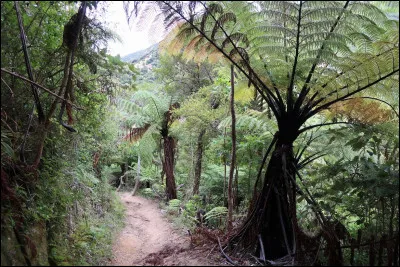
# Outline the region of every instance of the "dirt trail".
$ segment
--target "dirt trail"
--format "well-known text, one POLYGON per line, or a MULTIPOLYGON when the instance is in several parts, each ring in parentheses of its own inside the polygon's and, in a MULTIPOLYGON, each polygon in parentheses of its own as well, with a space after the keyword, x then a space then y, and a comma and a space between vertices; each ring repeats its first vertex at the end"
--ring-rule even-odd
POLYGON ((206 255, 207 251, 199 252, 191 248, 190 239, 187 233, 181 232, 172 228, 172 226, 162 214, 156 202, 139 196, 132 196, 129 192, 119 193, 122 202, 126 208, 126 217, 125 226, 114 242, 113 247, 113 257, 108 265, 126 266, 139 265, 194 266, 214 265, 215 263, 207 259, 206 255))

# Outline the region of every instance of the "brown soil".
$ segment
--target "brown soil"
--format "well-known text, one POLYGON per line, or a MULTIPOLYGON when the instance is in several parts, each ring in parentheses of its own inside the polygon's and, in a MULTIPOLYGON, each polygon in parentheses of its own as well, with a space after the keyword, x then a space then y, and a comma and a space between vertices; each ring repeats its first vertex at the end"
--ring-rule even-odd
POLYGON ((113 246, 113 258, 110 260, 109 265, 125 266, 140 265, 179 266, 199 266, 222 265, 215 261, 217 254, 211 254, 213 247, 205 246, 195 246, 191 243, 191 239, 187 231, 174 229, 161 212, 156 202, 139 196, 132 196, 129 192, 119 193, 120 198, 126 209, 125 227, 115 240, 113 246))

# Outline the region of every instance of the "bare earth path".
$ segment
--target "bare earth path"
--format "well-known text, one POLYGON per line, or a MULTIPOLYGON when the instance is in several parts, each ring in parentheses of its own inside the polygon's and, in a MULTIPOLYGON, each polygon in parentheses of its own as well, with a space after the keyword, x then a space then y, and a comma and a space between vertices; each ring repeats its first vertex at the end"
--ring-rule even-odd
POLYGON ((120 198, 126 209, 125 227, 114 241, 113 248, 113 257, 108 265, 127 266, 138 265, 195 266, 215 265, 212 261, 207 259, 207 251, 197 251, 191 248, 190 241, 190 237, 182 231, 174 230, 172 226, 162 214, 156 202, 139 196, 132 196, 129 192, 119 193, 120 198))

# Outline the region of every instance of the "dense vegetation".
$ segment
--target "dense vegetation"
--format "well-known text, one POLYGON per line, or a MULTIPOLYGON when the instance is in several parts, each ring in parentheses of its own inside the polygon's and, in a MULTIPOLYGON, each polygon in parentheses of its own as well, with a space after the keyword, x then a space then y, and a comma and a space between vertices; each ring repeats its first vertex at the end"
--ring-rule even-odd
POLYGON ((209 2, 137 2, 131 7, 127 1, 124 5, 127 17, 140 23, 151 6, 159 9, 169 33, 161 43, 124 62, 107 54, 107 41, 117 37, 96 17, 107 4, 102 2, 3 2, 1 6, 1 68, 2 72, 1 97, 2 265, 21 264, 93 265, 104 264, 109 254, 113 234, 122 224, 122 208, 115 195, 115 191, 126 190, 159 200, 176 223, 222 242, 230 262, 249 254, 256 264, 283 264, 366 265, 376 262, 390 265, 398 263, 399 229, 399 157, 398 4, 393 2, 209 2))
POLYGON ((111 235, 122 223, 122 206, 116 199, 114 191, 108 183, 109 171, 106 166, 116 149, 113 143, 117 136, 112 126, 118 127, 111 119, 109 105, 118 88, 130 88, 134 75, 131 68, 105 53, 106 43, 113 35, 89 12, 95 8, 95 3, 79 4, 63 2, 12 2, 2 1, 1 6, 1 31, 1 57, 2 78, 1 93, 1 182, 2 246, 1 251, 2 265, 49 265, 97 265, 110 255, 111 235), (68 25, 77 20, 75 14, 82 14, 81 35, 68 34, 68 25), (22 76, 36 83, 27 83, 22 76))

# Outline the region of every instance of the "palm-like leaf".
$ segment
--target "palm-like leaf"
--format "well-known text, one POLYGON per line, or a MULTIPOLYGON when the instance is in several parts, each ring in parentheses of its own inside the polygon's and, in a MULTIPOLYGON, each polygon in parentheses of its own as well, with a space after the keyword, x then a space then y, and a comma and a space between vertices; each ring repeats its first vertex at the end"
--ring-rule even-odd
POLYGON ((118 103, 123 113, 125 113, 126 118, 124 125, 122 125, 125 131, 123 139, 134 143, 141 139, 146 132, 150 129, 156 128, 156 129, 160 130, 162 121, 163 121, 165 112, 167 112, 172 102, 172 98, 165 95, 161 96, 151 92, 142 90, 135 93, 131 98, 131 100, 120 99, 118 103))
MULTIPOLYGON (((386 80, 398 80, 398 22, 389 20, 375 5, 365 2, 344 2, 340 1, 318 2, 289 2, 267 1, 265 2, 227 2, 207 4, 200 2, 201 9, 189 9, 185 2, 158 2, 168 20, 183 21, 173 43, 181 43, 187 53, 199 59, 218 54, 223 55, 244 73, 271 107, 278 119, 293 109, 304 115, 299 120, 301 124, 310 117, 334 103, 371 87, 382 92, 386 80)), ((393 86, 395 82, 388 82, 388 86, 393 86)))

